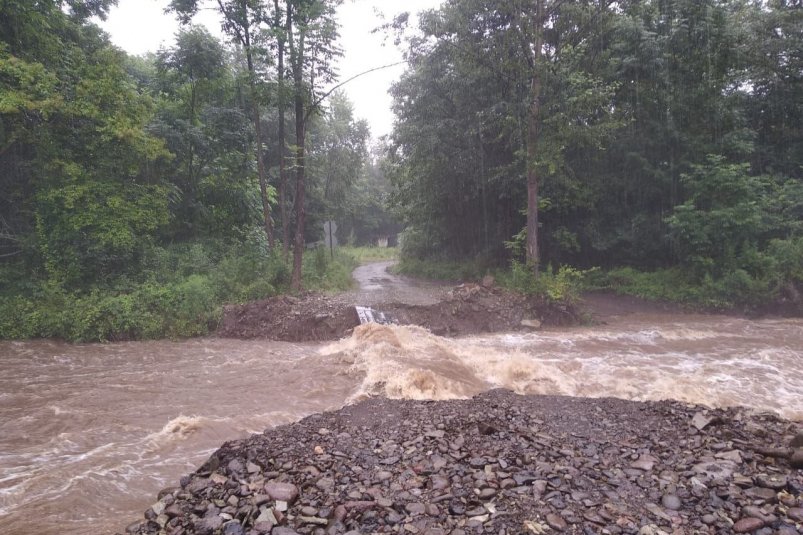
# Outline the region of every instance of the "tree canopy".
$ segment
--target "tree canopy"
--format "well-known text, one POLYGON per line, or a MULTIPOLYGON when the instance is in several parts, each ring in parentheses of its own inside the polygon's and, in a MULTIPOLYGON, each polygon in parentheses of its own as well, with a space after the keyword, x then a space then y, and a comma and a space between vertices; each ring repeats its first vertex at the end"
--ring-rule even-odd
POLYGON ((773 293, 787 282, 789 273, 770 276, 772 260, 754 260, 783 245, 799 257, 800 217, 798 195, 801 182, 801 74, 800 9, 787 2, 692 0, 604 2, 447 0, 440 9, 425 13, 416 32, 408 32, 409 68, 392 90, 398 122, 391 143, 394 200, 408 227, 405 246, 410 254, 454 259, 484 256, 494 263, 509 257, 504 245, 523 253, 534 228, 539 235, 538 252, 528 250, 527 261, 556 265, 654 268, 672 266, 694 267, 695 277, 723 278, 741 269, 745 278, 773 293), (538 212, 536 228, 528 216, 538 212))
POLYGON ((401 15, 387 28, 399 31, 406 50, 407 70, 391 89, 396 120, 392 135, 369 148, 370 131, 337 87, 338 0, 172 0, 170 10, 183 24, 173 44, 145 57, 131 57, 113 46, 92 20, 107 15, 114 0, 0 1, 0 311, 2 336, 61 334, 71 339, 100 338, 123 330, 133 337, 169 332, 204 332, 214 315, 203 311, 225 301, 258 297, 304 285, 304 250, 322 237, 322 221, 338 221, 341 242, 369 243, 403 228, 403 254, 425 259, 482 260, 489 268, 521 261, 548 273, 560 266, 672 270, 717 302, 757 304, 786 299, 803 309, 803 110, 800 7, 784 0, 579 0, 446 0, 440 8, 419 14, 417 29, 403 29, 411 18, 401 15), (225 43, 190 22, 200 7, 214 8, 220 14, 225 43))

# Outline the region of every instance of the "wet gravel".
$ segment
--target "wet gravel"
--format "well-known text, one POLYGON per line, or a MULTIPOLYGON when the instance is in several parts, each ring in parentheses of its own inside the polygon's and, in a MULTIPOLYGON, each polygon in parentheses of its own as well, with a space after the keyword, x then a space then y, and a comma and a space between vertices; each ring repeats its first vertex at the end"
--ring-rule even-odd
POLYGON ((393 273, 392 268, 396 265, 397 260, 366 263, 356 268, 351 275, 356 285, 354 289, 335 296, 335 300, 342 304, 347 305, 378 306, 387 303, 395 303, 414 306, 425 306, 437 304, 452 287, 449 283, 405 276, 393 273))
POLYGON ((462 401, 428 402, 376 398, 223 445, 200 469, 182 479, 179 486, 162 490, 142 520, 124 530, 132 534, 260 535, 391 533, 406 535, 527 534, 567 533, 588 534, 726 534, 789 535, 803 533, 803 427, 770 414, 754 414, 745 409, 710 410, 674 401, 641 403, 621 400, 518 395, 498 390, 462 401))

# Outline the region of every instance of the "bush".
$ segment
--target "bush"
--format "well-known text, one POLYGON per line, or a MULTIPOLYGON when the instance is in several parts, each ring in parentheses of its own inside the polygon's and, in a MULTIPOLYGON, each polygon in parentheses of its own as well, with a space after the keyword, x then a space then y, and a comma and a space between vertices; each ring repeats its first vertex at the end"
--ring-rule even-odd
MULTIPOLYGON (((758 261, 764 266, 761 275, 754 275, 742 268, 733 268, 716 277, 709 274, 699 280, 691 271, 678 268, 663 269, 651 272, 643 272, 630 268, 618 268, 604 273, 599 272, 587 280, 586 289, 599 290, 604 289, 651 300, 662 300, 686 305, 696 308, 720 310, 738 308, 753 310, 771 307, 777 302, 784 289, 792 288, 791 293, 797 293, 796 287, 803 281, 795 275, 802 268, 795 262, 803 252, 803 247, 798 251, 796 241, 777 241, 758 261)), ((802 313, 803 304, 791 303, 802 313)))
POLYGON ((508 289, 528 295, 536 295, 542 297, 545 301, 553 303, 573 303, 579 300, 583 280, 587 273, 568 266, 561 266, 555 273, 549 265, 536 279, 532 270, 527 265, 514 260, 509 271, 497 273, 497 278, 500 285, 508 289))
POLYGON ((338 250, 332 258, 329 250, 323 247, 319 247, 306 253, 304 257, 302 271, 305 288, 309 290, 326 291, 341 291, 349 289, 352 285, 351 271, 359 264, 355 258, 338 250))

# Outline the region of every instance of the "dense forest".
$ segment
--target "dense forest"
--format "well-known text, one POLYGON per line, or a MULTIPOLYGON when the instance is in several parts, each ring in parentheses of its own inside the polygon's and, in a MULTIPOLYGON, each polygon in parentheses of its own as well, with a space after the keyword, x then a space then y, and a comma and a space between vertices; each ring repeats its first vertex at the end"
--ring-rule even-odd
POLYGON ((322 222, 337 221, 340 241, 365 245, 394 232, 401 221, 403 264, 453 262, 474 264, 478 274, 511 266, 517 286, 538 290, 540 281, 584 276, 588 285, 711 306, 760 308, 776 303, 801 313, 803 284, 803 9, 795 1, 701 0, 446 0, 440 9, 423 12, 414 28, 405 13, 384 28, 406 49, 407 71, 392 89, 396 122, 389 140, 372 144, 367 123, 355 117, 350 101, 338 89, 338 0, 223 0, 203 5, 219 12, 226 42, 191 24, 199 0, 172 0, 167 14, 183 23, 174 43, 149 56, 132 57, 115 47, 92 20, 106 15, 116 0, 0 0, 0 338, 56 336, 76 341, 205 334, 217 321, 221 304, 348 281, 348 265, 327 258, 322 249, 303 254, 323 237, 322 222))
MULTIPOLYGON (((217 4, 229 42, 223 43, 204 28, 183 24, 174 44, 146 57, 131 57, 113 46, 91 18, 104 16, 115 1, 1 1, 0 10, 0 337, 57 336, 75 340, 137 338, 202 334, 217 321, 221 303, 255 299, 293 288, 348 285, 350 265, 330 261, 321 251, 301 259, 306 245, 323 239, 323 221, 338 221, 342 242, 366 243, 396 227, 381 206, 390 186, 379 167, 366 122, 355 118, 350 101, 335 86, 334 60, 338 57, 335 1, 221 2, 217 4)), ((189 23, 198 3, 175 0, 167 14, 189 23)))
MULTIPOLYGON (((509 254, 550 275, 563 265, 611 270, 598 283, 650 295, 714 306, 755 306, 780 301, 800 311, 803 276, 803 31, 803 11, 799 2, 723 0, 548 1, 459 0, 422 16, 419 33, 409 39, 408 71, 392 90, 398 119, 392 142, 389 168, 394 185, 394 201, 408 223, 404 244, 406 256, 494 260, 509 254)), ((406 20, 400 17, 392 27, 403 31, 406 20)))

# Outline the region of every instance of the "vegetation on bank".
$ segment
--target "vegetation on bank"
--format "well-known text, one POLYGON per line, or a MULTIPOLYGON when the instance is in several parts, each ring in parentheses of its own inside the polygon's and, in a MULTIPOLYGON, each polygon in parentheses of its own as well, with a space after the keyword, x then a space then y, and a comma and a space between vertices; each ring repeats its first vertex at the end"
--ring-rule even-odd
MULTIPOLYGON (((215 241, 181 244, 165 248, 154 247, 144 253, 138 276, 113 279, 88 289, 69 291, 51 282, 27 282, 11 269, 0 270, 0 287, 4 288, 0 298, 0 339, 51 337, 76 342, 132 340, 187 337, 207 334, 216 328, 225 304, 242 303, 290 291, 291 263, 276 252, 266 254, 261 232, 252 233, 255 240, 230 245, 215 241)), ((351 272, 357 264, 356 258, 338 251, 332 260, 327 250, 319 247, 305 256, 303 271, 308 290, 339 291, 348 289, 352 283, 351 272)))
POLYGON ((741 268, 726 272, 721 278, 704 277, 698 280, 688 269, 677 267, 648 271, 627 267, 605 270, 596 268, 581 270, 567 266, 554 269, 549 265, 537 279, 524 263, 514 261, 508 268, 489 268, 487 262, 473 261, 466 262, 411 259, 402 258, 396 268, 397 273, 446 281, 479 281, 486 275, 492 275, 498 285, 506 289, 529 295, 540 295, 550 302, 577 303, 584 292, 605 291, 651 300, 678 304, 693 310, 708 311, 731 311, 799 315, 803 314, 799 291, 793 281, 803 281, 800 271, 803 264, 803 239, 792 244, 782 243, 775 244, 783 249, 781 259, 770 257, 763 258, 771 268, 766 270, 763 278, 752 277, 741 268))

